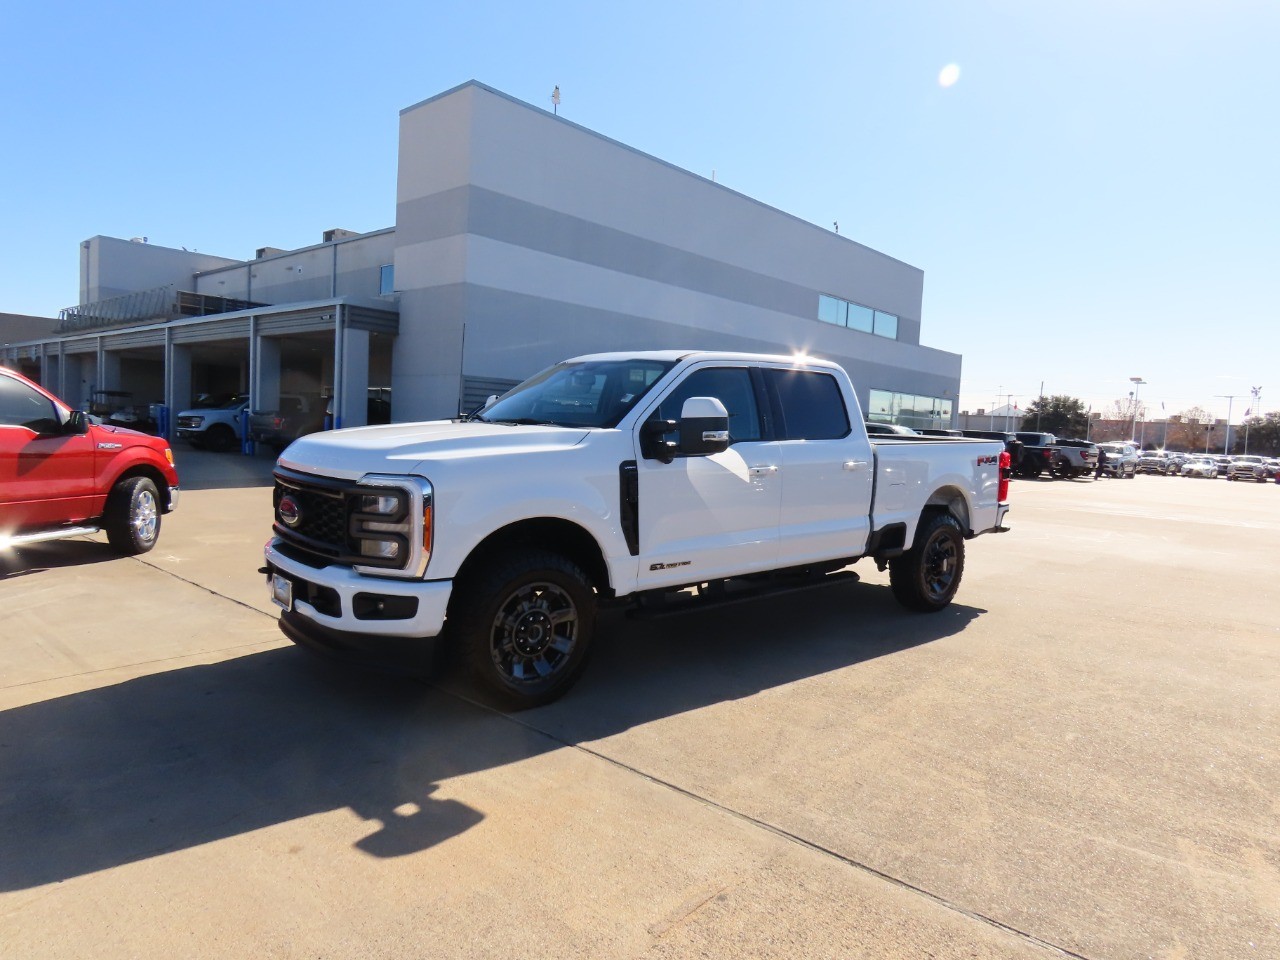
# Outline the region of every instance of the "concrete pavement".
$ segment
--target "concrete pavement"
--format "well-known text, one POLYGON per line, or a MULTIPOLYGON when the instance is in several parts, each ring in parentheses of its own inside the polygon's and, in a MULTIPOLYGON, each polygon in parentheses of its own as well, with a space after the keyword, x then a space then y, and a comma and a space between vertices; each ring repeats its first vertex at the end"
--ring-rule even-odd
POLYGON ((178 450, 184 500, 144 559, 115 558, 94 538, 30 548, 0 571, 0 955, 7 957, 731 957, 1280 957, 1280 634, 1274 550, 1280 528, 1280 488, 1174 478, 1014 484, 1013 534, 974 540, 958 603, 935 617, 902 612, 872 564, 859 564, 863 582, 652 624, 607 617, 591 668, 565 700, 508 718, 473 704, 464 687, 373 676, 316 662, 281 638, 257 568, 270 521, 269 462, 178 450))

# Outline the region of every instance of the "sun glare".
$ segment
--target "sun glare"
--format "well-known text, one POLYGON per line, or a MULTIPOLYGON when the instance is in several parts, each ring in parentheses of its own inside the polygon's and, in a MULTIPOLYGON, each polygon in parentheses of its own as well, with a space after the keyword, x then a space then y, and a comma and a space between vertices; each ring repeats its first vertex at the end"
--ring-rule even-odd
POLYGON ((944 88, 950 88, 957 82, 960 76, 960 69, 958 65, 954 64, 947 64, 940 72, 938 78, 939 85, 944 88))

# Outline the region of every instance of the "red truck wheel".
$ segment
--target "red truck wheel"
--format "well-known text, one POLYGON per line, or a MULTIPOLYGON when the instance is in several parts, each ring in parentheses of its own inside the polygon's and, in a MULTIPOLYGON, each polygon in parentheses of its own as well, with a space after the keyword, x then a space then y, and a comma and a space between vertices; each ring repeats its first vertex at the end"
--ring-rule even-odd
POLYGON ((109 495, 103 524, 112 547, 121 553, 128 555, 137 555, 151 550, 157 542, 161 523, 161 514, 159 496, 155 484, 147 477, 131 477, 120 481, 109 495))

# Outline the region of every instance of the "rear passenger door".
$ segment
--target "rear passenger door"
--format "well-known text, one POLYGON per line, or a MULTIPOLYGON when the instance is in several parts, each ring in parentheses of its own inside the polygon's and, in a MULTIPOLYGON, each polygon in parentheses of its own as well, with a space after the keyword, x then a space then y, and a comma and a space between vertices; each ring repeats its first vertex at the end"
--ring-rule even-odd
POLYGON ((825 371, 765 368, 764 373, 781 460, 780 477, 782 481, 779 534, 779 567, 861 555, 869 538, 873 471, 871 447, 863 431, 853 429, 852 417, 837 377, 825 371))

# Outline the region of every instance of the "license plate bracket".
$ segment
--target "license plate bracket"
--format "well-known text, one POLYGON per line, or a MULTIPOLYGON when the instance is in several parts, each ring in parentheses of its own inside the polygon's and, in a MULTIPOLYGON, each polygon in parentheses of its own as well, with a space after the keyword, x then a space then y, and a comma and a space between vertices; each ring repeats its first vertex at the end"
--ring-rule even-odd
POLYGON ((290 579, 278 573, 272 573, 271 601, 286 611, 291 611, 293 603, 293 585, 290 579))

